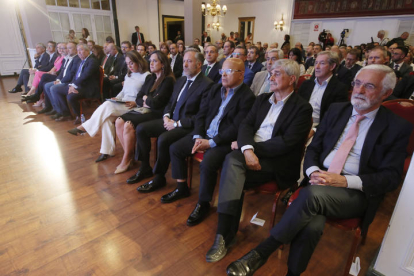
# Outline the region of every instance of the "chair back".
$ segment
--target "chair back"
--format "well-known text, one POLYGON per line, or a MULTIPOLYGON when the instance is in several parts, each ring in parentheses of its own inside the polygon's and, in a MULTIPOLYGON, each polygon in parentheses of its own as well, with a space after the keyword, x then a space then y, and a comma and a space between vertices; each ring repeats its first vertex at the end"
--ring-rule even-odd
MULTIPOLYGON (((389 109, 396 114, 405 119, 414 125, 414 102, 413 100, 403 99, 395 99, 397 100, 384 101, 383 106, 389 109), (411 105, 413 106, 404 106, 399 103, 405 102, 413 104, 411 105)), ((414 150, 414 131, 413 131, 410 137, 409 143, 407 149, 409 155, 412 155, 414 150)))
POLYGON ((303 75, 301 76, 300 76, 297 84, 296 87, 295 91, 298 91, 299 87, 301 86, 304 81, 310 79, 312 75, 303 75))
POLYGON ((100 72, 99 77, 99 88, 101 99, 102 103, 104 99, 103 98, 103 85, 104 73, 104 69, 101 65, 99 68, 100 72))
POLYGON ((414 71, 413 71, 408 74, 410 75, 414 75, 414 71))

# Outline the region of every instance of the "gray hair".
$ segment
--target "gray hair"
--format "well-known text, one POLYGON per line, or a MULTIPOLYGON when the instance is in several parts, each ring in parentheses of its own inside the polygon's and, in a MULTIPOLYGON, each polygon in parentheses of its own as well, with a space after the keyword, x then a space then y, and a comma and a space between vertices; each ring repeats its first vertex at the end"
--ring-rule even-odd
POLYGON ((377 32, 381 35, 385 35, 385 31, 383 30, 381 30, 377 32))
POLYGON ((39 46, 43 48, 44 49, 46 49, 46 46, 42 43, 37 43, 36 46, 39 46))
POLYGON ((212 44, 211 44, 206 47, 205 48, 205 49, 209 47, 213 47, 216 54, 217 52, 218 54, 218 50, 216 46, 212 44))
POLYGON ((273 64, 271 70, 275 69, 277 67, 282 67, 282 68, 288 76, 295 76, 296 78, 294 85, 295 86, 296 86, 299 79, 300 73, 300 68, 297 62, 293 60, 287 59, 279 59, 273 64))
POLYGON ((78 49, 80 47, 87 51, 90 51, 87 44, 78 44, 77 47, 78 49))
POLYGON ((318 57, 322 55, 327 55, 328 57, 329 66, 330 65, 336 64, 336 66, 334 70, 335 71, 337 70, 339 65, 340 61, 339 55, 335 52, 329 51, 322 51, 317 54, 317 58, 318 57))
POLYGON ((382 87, 381 95, 385 94, 385 93, 391 89, 392 90, 396 87, 397 78, 393 69, 388 66, 384 65, 374 64, 372 64, 361 68, 357 73, 354 79, 355 80, 362 71, 367 70, 376 70, 377 72, 384 73, 385 77, 383 78, 382 83, 383 89, 382 87))
POLYGON ((278 59, 284 59, 284 52, 282 50, 273 48, 267 52, 269 53, 267 54, 274 52, 276 52, 278 55, 278 59))
POLYGON ((204 55, 200 53, 197 49, 192 48, 188 48, 184 51, 184 55, 188 52, 194 52, 195 54, 195 56, 196 60, 202 64, 204 63, 204 55))

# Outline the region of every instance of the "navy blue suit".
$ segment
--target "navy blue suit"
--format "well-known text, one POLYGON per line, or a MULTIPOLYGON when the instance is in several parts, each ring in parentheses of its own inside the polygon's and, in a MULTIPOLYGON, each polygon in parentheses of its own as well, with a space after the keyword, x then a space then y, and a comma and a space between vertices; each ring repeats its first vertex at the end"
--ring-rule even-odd
MULTIPOLYGON (((17 85, 18 86, 24 85, 26 94, 29 90, 29 89, 27 86, 29 79, 30 76, 29 71, 28 69, 22 69, 19 76, 18 80, 17 85)), ((49 62, 49 54, 45 52, 42 55, 35 59, 35 63, 34 68, 40 70, 38 71, 43 71, 39 69, 46 67, 49 62)))
POLYGON ((51 59, 49 54, 49 59, 47 61, 49 62, 44 66, 40 66, 42 67, 38 68, 39 71, 46 72, 50 71, 54 66, 54 63, 57 58, 58 55, 57 52, 55 52, 52 57, 51 59))
MULTIPOLYGON (((263 64, 259 62, 258 58, 255 63, 253 65, 251 69, 254 73, 255 75, 256 73, 261 71, 263 67, 263 64)), ((245 61, 245 67, 247 68, 249 66, 249 62, 247 61, 245 61)))

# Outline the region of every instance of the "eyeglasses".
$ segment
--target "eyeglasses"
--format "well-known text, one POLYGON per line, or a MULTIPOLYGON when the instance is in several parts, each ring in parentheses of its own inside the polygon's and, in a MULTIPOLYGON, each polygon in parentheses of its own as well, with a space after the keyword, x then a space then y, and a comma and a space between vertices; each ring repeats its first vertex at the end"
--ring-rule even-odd
POLYGON ((222 75, 225 73, 227 74, 231 74, 235 72, 242 72, 241 70, 229 69, 219 69, 219 74, 222 75))
POLYGON ((360 88, 362 86, 369 92, 374 92, 376 90, 376 86, 370 83, 363 83, 359 81, 355 81, 351 82, 352 87, 360 88))
POLYGON ((244 56, 244 54, 240 53, 233 53, 232 52, 231 57, 238 56, 244 56))

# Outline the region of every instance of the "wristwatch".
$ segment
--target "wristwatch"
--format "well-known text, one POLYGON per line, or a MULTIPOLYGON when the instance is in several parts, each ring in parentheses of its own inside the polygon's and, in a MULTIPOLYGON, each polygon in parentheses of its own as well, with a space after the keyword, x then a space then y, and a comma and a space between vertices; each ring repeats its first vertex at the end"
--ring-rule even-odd
POLYGON ((173 124, 175 128, 178 127, 178 123, 177 122, 173 122, 175 123, 173 124))

